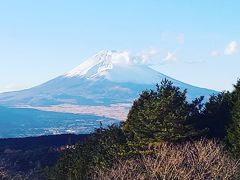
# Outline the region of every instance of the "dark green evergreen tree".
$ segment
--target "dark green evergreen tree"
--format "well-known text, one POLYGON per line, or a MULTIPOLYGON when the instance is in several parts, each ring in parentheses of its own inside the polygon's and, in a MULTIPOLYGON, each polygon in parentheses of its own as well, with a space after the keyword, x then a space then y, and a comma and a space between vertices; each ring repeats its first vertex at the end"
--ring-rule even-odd
POLYGON ((224 92, 217 94, 210 97, 208 102, 206 102, 206 103, 200 119, 199 119, 197 124, 198 124, 197 128, 202 129, 206 129, 208 130, 207 135, 207 137, 212 138, 217 138, 224 139, 226 136, 227 131, 226 130, 229 126, 232 117, 231 113, 233 105, 232 102, 232 96, 230 92, 224 92))
POLYGON ((161 86, 157 85, 157 90, 144 91, 136 101, 134 101, 133 105, 128 115, 127 121, 123 124, 123 129, 128 139, 130 145, 144 148, 147 144, 163 141, 178 141, 192 137, 196 136, 197 133, 193 127, 189 122, 194 113, 200 113, 201 102, 203 98, 196 99, 193 103, 189 103, 186 99, 186 90, 182 91, 171 82, 165 79, 161 82, 161 86))
POLYGON ((80 180, 89 179, 89 178, 96 167, 99 168, 106 168, 110 166, 117 160, 125 155, 128 150, 125 136, 120 127, 112 125, 107 129, 100 128, 96 130, 86 142, 81 143, 77 144, 75 148, 67 151, 64 156, 60 159, 55 167, 51 169, 47 172, 47 179, 63 180, 67 179, 76 180, 80 180))
POLYGON ((234 85, 234 89, 232 93, 233 105, 232 116, 232 120, 230 126, 227 131, 227 142, 229 146, 230 150, 233 154, 234 156, 239 157, 240 157, 240 81, 239 79, 236 85, 234 85))

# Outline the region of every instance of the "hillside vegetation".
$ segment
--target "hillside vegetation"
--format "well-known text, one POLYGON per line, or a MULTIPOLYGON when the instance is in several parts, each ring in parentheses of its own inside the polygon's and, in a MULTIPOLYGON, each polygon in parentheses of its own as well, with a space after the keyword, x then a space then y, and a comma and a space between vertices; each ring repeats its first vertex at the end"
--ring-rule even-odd
POLYGON ((97 169, 92 176, 93 179, 105 180, 106 179, 138 179, 140 180, 145 179, 149 180, 166 179, 227 179, 234 176, 237 171, 238 165, 237 161, 232 160, 227 157, 223 152, 223 147, 214 141, 200 140, 193 142, 188 142, 183 144, 179 144, 163 143, 149 150, 151 153, 146 154, 142 153, 137 157, 117 161, 114 166, 106 170, 97 169))
POLYGON ((54 166, 61 155, 61 150, 72 144, 74 144, 87 138, 88 135, 82 135, 64 134, 61 135, 44 136, 34 137, 18 138, 0 139, 0 179, 3 180, 22 180, 22 179, 26 180, 43 179, 42 174, 42 169, 47 166, 54 166))
POLYGON ((204 97, 200 97, 190 102, 186 100, 187 90, 182 91, 167 80, 163 80, 160 85, 156 85, 156 90, 149 90, 143 91, 139 98, 135 100, 131 109, 125 122, 118 126, 113 125, 106 129, 101 128, 96 130, 87 140, 76 145, 72 148, 66 151, 55 167, 46 169, 46 179, 77 179, 172 179, 239 179, 238 172, 238 163, 240 148, 240 81, 237 82, 232 92, 224 92, 212 95, 206 103, 203 102, 204 97))

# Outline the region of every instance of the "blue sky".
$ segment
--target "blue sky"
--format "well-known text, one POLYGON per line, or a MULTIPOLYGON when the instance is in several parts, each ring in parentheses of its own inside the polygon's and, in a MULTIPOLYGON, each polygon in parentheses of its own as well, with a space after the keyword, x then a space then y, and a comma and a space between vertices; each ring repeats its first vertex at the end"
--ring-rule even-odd
POLYGON ((158 70, 167 75, 188 83, 217 90, 230 89, 240 75, 240 11, 240 1, 236 0, 204 0, 200 1, 180 0, 171 1, 151 0, 123 0, 119 1, 107 0, 64 1, 58 0, 43 0, 39 1, 31 0, 8 0, 10 1, 0 1, 0 92, 14 90, 31 87, 42 83, 66 72, 78 65, 85 59, 103 49, 120 50, 127 50, 134 54, 145 54, 152 58, 158 70))

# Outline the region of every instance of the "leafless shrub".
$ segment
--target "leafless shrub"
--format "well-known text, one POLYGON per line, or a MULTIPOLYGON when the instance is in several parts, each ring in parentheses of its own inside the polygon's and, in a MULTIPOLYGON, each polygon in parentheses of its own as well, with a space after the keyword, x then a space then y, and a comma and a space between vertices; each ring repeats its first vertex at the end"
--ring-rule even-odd
POLYGON ((238 168, 238 161, 234 160, 230 158, 224 153, 222 145, 221 145, 215 141, 200 140, 195 142, 188 142, 181 145, 176 145, 168 143, 163 143, 155 147, 151 147, 148 154, 143 154, 139 157, 126 160, 121 160, 115 164, 112 168, 104 170, 97 169, 92 179, 106 180, 124 180, 128 179, 133 180, 146 180, 169 179, 192 179, 196 180, 201 179, 229 179, 234 178, 237 172, 238 168))

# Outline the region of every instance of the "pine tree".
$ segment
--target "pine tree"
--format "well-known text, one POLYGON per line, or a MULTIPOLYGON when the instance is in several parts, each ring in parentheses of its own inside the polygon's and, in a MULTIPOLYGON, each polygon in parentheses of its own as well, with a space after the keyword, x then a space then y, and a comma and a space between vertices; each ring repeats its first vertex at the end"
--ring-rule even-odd
POLYGON ((225 138, 227 133, 226 129, 228 128, 232 118, 232 114, 231 114, 233 106, 232 98, 232 94, 229 92, 223 92, 218 94, 217 94, 210 97, 208 102, 205 105, 205 107, 203 111, 203 115, 199 122, 198 123, 199 129, 204 128, 208 129, 207 136, 207 137, 212 138, 218 138, 223 139, 225 138))
POLYGON ((75 144, 75 148, 67 150, 66 152, 58 162, 55 167, 52 168, 46 172, 47 179, 52 179, 57 180, 55 179, 63 180, 67 179, 78 180, 85 180, 89 179, 95 168, 106 168, 110 166, 119 159, 125 155, 128 149, 125 136, 122 130, 119 126, 112 125, 106 129, 101 128, 96 130, 87 140, 76 145, 75 144))
POLYGON ((232 118, 232 122, 227 132, 227 141, 230 147, 230 149, 233 154, 234 155, 238 157, 240 156, 240 81, 239 79, 236 85, 234 85, 234 89, 232 93, 232 98, 234 102, 233 103, 232 118))
POLYGON ((157 91, 147 90, 142 93, 139 98, 134 103, 128 115, 127 121, 123 124, 123 129, 128 138, 130 145, 139 147, 144 147, 150 143, 154 143, 164 141, 177 141, 185 139, 190 137, 196 134, 195 130, 188 122, 191 115, 190 111, 197 108, 201 101, 195 101, 194 108, 192 105, 194 104, 189 104, 186 99, 186 90, 182 91, 171 82, 165 79, 161 82, 161 86, 157 85, 157 91))

